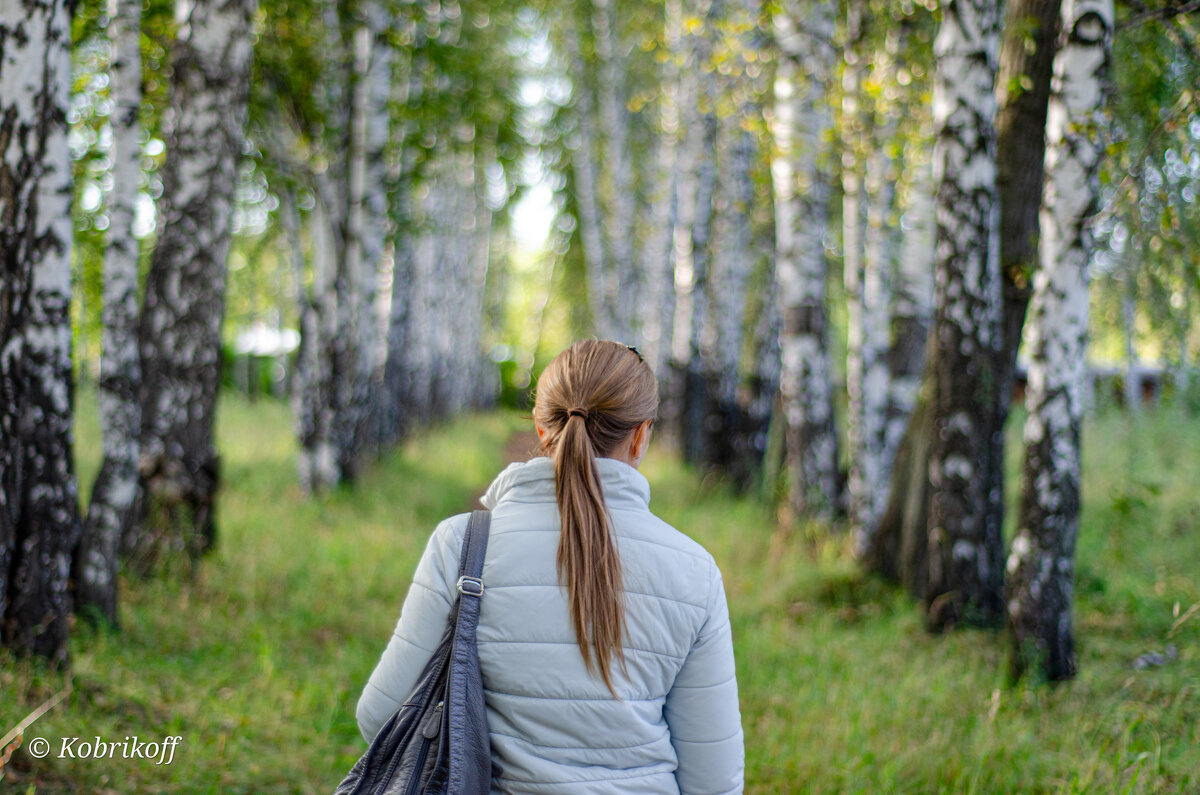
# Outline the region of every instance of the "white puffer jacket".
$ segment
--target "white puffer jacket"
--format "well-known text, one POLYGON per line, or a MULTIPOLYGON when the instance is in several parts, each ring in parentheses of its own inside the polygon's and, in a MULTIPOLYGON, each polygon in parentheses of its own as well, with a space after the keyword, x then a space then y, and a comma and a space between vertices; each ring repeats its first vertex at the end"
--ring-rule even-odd
MULTIPOLYGON (((496 478, 481 501, 492 510, 491 531, 483 573, 486 590, 478 626, 478 649, 487 702, 492 756, 501 773, 493 780, 493 792, 575 795, 582 793, 741 793, 744 756, 728 610, 720 572, 709 552, 649 512, 649 483, 635 468, 613 458, 596 461, 618 544, 624 579, 626 631, 624 653, 628 676, 614 668, 615 699, 599 677, 587 673, 569 618, 565 589, 559 583, 555 564, 560 528, 555 496, 553 462, 547 457, 509 466, 496 478)), ((467 513, 443 521, 431 536, 408 592, 396 630, 358 701, 357 719, 364 738, 371 740, 411 689, 444 630, 451 606, 467 513)))

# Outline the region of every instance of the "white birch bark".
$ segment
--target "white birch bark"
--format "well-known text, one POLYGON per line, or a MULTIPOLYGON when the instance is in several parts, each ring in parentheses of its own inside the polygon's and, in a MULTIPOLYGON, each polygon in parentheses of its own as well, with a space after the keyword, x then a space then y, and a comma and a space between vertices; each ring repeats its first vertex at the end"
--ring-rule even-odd
POLYGON ((833 428, 832 385, 825 325, 825 235, 828 186, 820 168, 827 151, 826 139, 832 122, 826 98, 835 52, 831 45, 834 22, 832 5, 820 4, 810 7, 788 0, 773 16, 779 59, 774 87, 775 115, 772 126, 777 150, 772 162, 776 223, 776 288, 782 325, 780 338, 782 403, 786 424, 789 505, 795 517, 807 515, 830 520, 837 504, 836 441, 833 428))
MULTIPOLYGON (((165 520, 175 526, 191 527, 188 544, 192 552, 208 550, 215 541, 214 501, 220 472, 212 434, 220 371, 220 336, 237 167, 242 151, 256 0, 180 0, 176 7, 177 36, 172 57, 171 107, 166 159, 162 168, 163 194, 157 205, 160 233, 151 262, 139 332, 143 378, 142 398, 141 481, 144 497, 142 517, 148 526, 165 520)), ((141 548, 149 536, 138 533, 128 544, 141 548)))
POLYGON ((712 353, 709 360, 716 401, 727 411, 732 411, 737 401, 738 388, 743 378, 742 352, 745 335, 745 316, 748 282, 753 263, 751 212, 753 201, 753 160, 756 147, 751 135, 740 127, 738 119, 747 118, 754 112, 748 105, 740 108, 738 115, 722 122, 723 153, 719 160, 724 166, 720 179, 724 194, 720 216, 721 232, 712 263, 712 353))
POLYGON ((1136 326, 1136 289, 1138 246, 1135 245, 1135 238, 1131 235, 1126 238, 1126 247, 1123 255, 1125 267, 1123 276, 1124 282, 1121 298, 1122 324, 1125 352, 1125 369, 1123 381, 1123 397, 1126 410, 1135 414, 1141 412, 1142 404, 1141 373, 1135 342, 1136 326))
POLYGON ((934 48, 937 61, 933 100, 935 132, 934 174, 937 226, 934 336, 937 343, 929 472, 929 576, 926 586, 927 622, 935 630, 962 622, 989 625, 999 622, 1003 608, 1001 590, 1003 560, 999 524, 989 511, 991 483, 987 463, 1002 440, 995 423, 995 377, 1000 349, 1001 287, 999 265, 998 204, 996 200, 996 102, 993 90, 999 49, 1000 8, 995 0, 952 0, 946 5, 934 48))
POLYGON ((589 305, 596 334, 602 338, 612 339, 615 335, 615 324, 607 298, 607 278, 609 260, 601 218, 600 183, 595 167, 599 154, 594 126, 596 115, 596 102, 591 83, 588 64, 582 54, 581 36, 583 32, 575 25, 566 37, 571 75, 575 130, 571 156, 575 186, 575 200, 580 228, 580 237, 587 280, 589 305))
POLYGON ((112 188, 108 199, 110 226, 104 264, 101 372, 98 397, 104 459, 93 487, 76 561, 75 609, 93 606, 111 623, 117 620, 117 577, 120 541, 137 493, 141 418, 138 400, 141 376, 137 342, 138 306, 138 242, 133 234, 134 207, 138 193, 141 155, 139 114, 141 102, 141 0, 114 0, 110 5, 110 33, 112 52, 109 87, 112 101, 112 188))
POLYGON ((1014 672, 1053 681, 1074 677, 1076 667, 1072 625, 1075 544, 1079 521, 1080 495, 1080 430, 1086 374, 1086 343, 1088 320, 1088 266, 1095 247, 1090 220, 1096 209, 1099 189, 1099 166, 1104 150, 1104 97, 1113 36, 1113 0, 1064 0, 1061 8, 1063 40, 1056 55, 1046 130, 1045 182, 1040 219, 1039 270, 1035 273, 1027 336, 1031 357, 1026 397, 1025 454, 1020 515, 1008 565, 1010 576, 1008 616, 1012 642, 1014 672))
MULTIPOLYGON (((387 317, 387 348, 384 376, 386 402, 391 409, 383 415, 386 420, 386 442, 391 443, 403 437, 410 427, 411 375, 410 326, 415 287, 413 257, 415 241, 413 198, 417 151, 409 141, 414 125, 402 122, 399 126, 396 145, 399 152, 395 166, 390 214, 392 235, 391 278, 391 293, 387 317)), ((408 73, 392 82, 393 101, 398 107, 421 100, 423 86, 417 76, 421 63, 416 57, 409 57, 401 66, 408 73)))
POLYGON ((390 309, 390 290, 393 263, 388 241, 396 239, 388 213, 388 190, 391 180, 391 109, 394 55, 388 36, 393 23, 383 3, 375 2, 367 7, 367 26, 370 32, 370 56, 366 70, 367 102, 365 129, 365 162, 363 209, 363 223, 360 239, 368 291, 364 296, 365 316, 361 335, 364 361, 363 368, 367 386, 365 416, 361 428, 362 446, 370 445, 377 456, 384 448, 387 432, 384 416, 394 409, 385 400, 384 384, 387 349, 388 318, 390 309))
POLYGON ((633 340, 636 302, 632 297, 638 294, 640 280, 636 271, 634 254, 636 199, 634 188, 632 153, 630 149, 630 120, 627 108, 627 76, 626 59, 620 38, 615 0, 592 0, 595 46, 600 68, 598 91, 600 100, 598 110, 604 142, 605 166, 601 173, 601 182, 607 188, 600 194, 606 198, 602 228, 605 238, 605 249, 609 258, 604 276, 604 300, 613 325, 611 339, 633 340))
POLYGON ((863 281, 864 241, 862 187, 862 156, 865 151, 863 109, 860 105, 861 77, 862 14, 857 0, 850 0, 847 7, 846 43, 843 59, 841 139, 843 285, 846 297, 847 323, 846 356, 846 384, 847 392, 846 437, 849 450, 849 467, 847 487, 848 515, 851 531, 860 536, 869 523, 872 511, 871 494, 874 460, 871 435, 866 427, 865 370, 869 351, 865 350, 865 309, 863 297, 863 281))
MULTIPOLYGON (((860 428, 857 475, 852 467, 850 479, 850 513, 857 535, 857 548, 862 551, 869 543, 869 537, 886 506, 893 447, 889 448, 887 437, 888 414, 891 379, 888 361, 890 345, 891 277, 894 267, 896 241, 891 220, 895 205, 895 164, 887 153, 897 133, 897 119, 894 109, 884 108, 884 112, 870 111, 874 121, 864 139, 868 141, 863 176, 863 197, 866 205, 860 292, 861 322, 858 351, 860 380, 859 415, 860 428)), ((871 78, 877 86, 895 86, 894 54, 898 46, 897 36, 889 32, 884 49, 875 52, 871 78)))
MULTIPOLYGON (((310 411, 308 434, 301 434, 302 447, 298 456, 300 481, 310 492, 334 488, 341 480, 338 448, 334 433, 338 412, 337 394, 335 390, 338 362, 333 342, 343 331, 340 320, 339 304, 342 298, 337 288, 339 268, 334 216, 328 208, 330 187, 326 185, 324 190, 317 189, 309 227, 311 231, 311 285, 309 299, 312 308, 311 343, 307 358, 310 375, 307 381, 310 411)), ((317 185, 324 182, 318 175, 317 185)))
POLYGON ((679 213, 680 192, 679 153, 681 141, 680 106, 683 11, 681 0, 668 0, 664 5, 664 44, 666 52, 660 79, 660 107, 657 149, 652 167, 656 170, 655 193, 652 199, 652 223, 646 243, 642 250, 641 268, 645 282, 641 307, 639 346, 660 381, 667 376, 674 311, 674 239, 679 213))
POLYGON ((893 462, 917 402, 924 362, 924 353, 933 311, 933 268, 936 226, 934 208, 931 163, 926 154, 911 145, 905 159, 911 180, 907 188, 907 207, 902 217, 904 236, 899 254, 889 308, 894 335, 889 356, 889 381, 884 438, 884 460, 893 462))
POLYGON ((472 288, 465 314, 470 320, 467 371, 470 375, 466 406, 471 409, 485 408, 491 404, 498 388, 496 371, 485 355, 484 344, 486 334, 490 331, 485 321, 489 316, 486 305, 487 289, 492 264, 491 258, 493 227, 493 213, 487 202, 487 162, 494 162, 494 158, 485 156, 478 150, 474 157, 473 183, 474 225, 469 254, 471 284, 472 288))
POLYGON ((77 489, 72 460, 71 328, 70 323, 72 230, 71 214, 72 178, 66 119, 71 81, 69 4, 60 0, 32 3, 6 3, 0 7, 0 157, 0 385, 0 622, 4 644, 16 651, 40 654, 60 666, 67 660, 69 598, 67 590, 71 552, 80 534, 77 489))

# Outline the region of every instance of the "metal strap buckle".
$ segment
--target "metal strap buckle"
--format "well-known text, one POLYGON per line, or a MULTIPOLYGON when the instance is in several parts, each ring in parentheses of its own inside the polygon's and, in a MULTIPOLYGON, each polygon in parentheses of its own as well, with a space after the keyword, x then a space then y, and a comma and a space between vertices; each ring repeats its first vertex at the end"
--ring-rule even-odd
POLYGON ((459 578, 457 582, 457 591, 461 594, 477 597, 482 597, 484 592, 484 585, 481 579, 464 575, 459 578))

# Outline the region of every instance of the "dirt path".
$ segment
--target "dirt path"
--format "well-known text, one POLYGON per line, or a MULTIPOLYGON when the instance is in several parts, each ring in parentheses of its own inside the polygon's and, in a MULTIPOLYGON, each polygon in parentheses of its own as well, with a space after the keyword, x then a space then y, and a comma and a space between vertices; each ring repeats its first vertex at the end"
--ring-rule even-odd
MULTIPOLYGON (((506 442, 504 450, 504 457, 505 467, 509 463, 527 461, 538 454, 538 439, 535 431, 517 431, 506 442)), ((464 509, 468 511, 480 508, 479 500, 486 491, 488 484, 484 484, 477 493, 472 496, 464 509)))

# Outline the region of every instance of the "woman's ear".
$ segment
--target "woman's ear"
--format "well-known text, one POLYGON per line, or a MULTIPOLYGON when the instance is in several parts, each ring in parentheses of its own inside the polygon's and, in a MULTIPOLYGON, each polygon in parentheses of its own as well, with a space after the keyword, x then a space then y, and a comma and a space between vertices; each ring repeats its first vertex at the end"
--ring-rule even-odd
POLYGON ((535 422, 535 428, 539 441, 543 441, 546 433, 545 429, 539 424, 535 422))
POLYGON ((633 460, 639 460, 645 454, 650 439, 653 420, 647 420, 635 428, 632 435, 630 454, 633 460))

